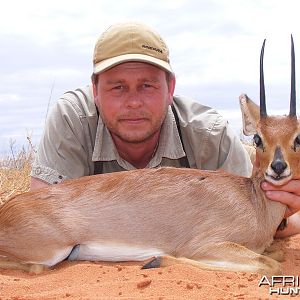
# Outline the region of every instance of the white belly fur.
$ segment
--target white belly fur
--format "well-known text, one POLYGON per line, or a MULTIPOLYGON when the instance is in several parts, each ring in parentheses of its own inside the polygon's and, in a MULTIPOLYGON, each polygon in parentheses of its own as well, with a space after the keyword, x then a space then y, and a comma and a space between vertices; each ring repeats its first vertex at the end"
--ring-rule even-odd
POLYGON ((60 249, 56 251, 55 255, 51 258, 45 261, 29 261, 25 263, 37 264, 41 264, 49 267, 53 266, 58 263, 64 260, 68 257, 71 252, 73 248, 71 246, 64 249, 60 249))
POLYGON ((89 244, 79 245, 74 248, 68 259, 71 260, 78 260, 101 261, 119 262, 124 261, 142 261, 150 258, 164 255, 164 252, 159 249, 151 248, 146 248, 130 246, 126 245, 110 244, 88 243, 89 244))

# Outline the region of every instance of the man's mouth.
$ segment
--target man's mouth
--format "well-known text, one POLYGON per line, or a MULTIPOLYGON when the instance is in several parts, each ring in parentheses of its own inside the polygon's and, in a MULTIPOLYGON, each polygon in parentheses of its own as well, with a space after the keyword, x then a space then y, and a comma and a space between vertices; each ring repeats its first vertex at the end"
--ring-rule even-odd
POLYGON ((137 124, 145 121, 147 119, 143 118, 126 118, 122 119, 119 121, 128 123, 133 124, 137 124))

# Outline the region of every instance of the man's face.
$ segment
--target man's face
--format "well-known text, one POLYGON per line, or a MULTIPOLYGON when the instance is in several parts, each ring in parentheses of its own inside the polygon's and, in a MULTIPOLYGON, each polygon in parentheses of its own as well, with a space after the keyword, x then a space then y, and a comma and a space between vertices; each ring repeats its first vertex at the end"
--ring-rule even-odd
POLYGON ((129 143, 141 143, 149 139, 159 132, 166 115, 168 107, 172 102, 175 83, 174 77, 167 84, 166 73, 162 69, 146 63, 136 62, 127 62, 116 66, 98 75, 98 80, 93 85, 95 102, 103 120, 113 137, 129 143))

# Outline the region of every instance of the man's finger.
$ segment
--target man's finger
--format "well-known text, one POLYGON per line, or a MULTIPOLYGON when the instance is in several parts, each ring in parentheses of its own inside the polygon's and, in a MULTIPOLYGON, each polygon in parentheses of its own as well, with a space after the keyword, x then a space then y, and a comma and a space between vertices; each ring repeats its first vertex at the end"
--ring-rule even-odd
POLYGON ((262 189, 266 191, 285 191, 291 193, 293 193, 299 196, 300 196, 300 180, 292 180, 287 183, 287 184, 280 186, 276 186, 271 184, 267 182, 263 182, 261 185, 262 189))
POLYGON ((299 196, 295 195, 295 194, 283 191, 268 190, 267 192, 266 190, 266 196, 271 200, 278 201, 284 204, 288 206, 285 217, 287 217, 295 213, 300 210, 300 201, 299 196))

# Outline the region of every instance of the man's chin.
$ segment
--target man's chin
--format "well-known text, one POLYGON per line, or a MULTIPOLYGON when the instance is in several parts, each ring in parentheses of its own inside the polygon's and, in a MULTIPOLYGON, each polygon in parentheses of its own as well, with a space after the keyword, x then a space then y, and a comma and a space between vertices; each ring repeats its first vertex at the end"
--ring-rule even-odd
POLYGON ((118 138, 120 140, 127 143, 136 144, 141 144, 147 142, 147 141, 152 139, 155 134, 156 133, 140 133, 134 132, 134 134, 130 134, 130 132, 126 132, 128 133, 118 134, 116 135, 118 138))

